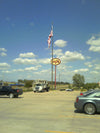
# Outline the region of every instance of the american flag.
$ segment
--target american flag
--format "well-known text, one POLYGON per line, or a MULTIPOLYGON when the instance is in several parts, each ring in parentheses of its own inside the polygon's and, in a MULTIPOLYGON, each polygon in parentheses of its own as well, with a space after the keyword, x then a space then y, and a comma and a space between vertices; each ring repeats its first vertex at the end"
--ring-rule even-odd
POLYGON ((51 37, 53 37, 53 25, 52 28, 48 38, 48 48, 50 48, 51 41, 51 37))

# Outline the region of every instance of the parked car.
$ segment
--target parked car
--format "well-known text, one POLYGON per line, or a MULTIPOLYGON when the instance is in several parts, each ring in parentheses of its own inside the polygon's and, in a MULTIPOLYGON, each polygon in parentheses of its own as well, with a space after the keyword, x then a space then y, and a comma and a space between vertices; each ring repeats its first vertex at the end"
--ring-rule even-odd
POLYGON ((87 114, 91 115, 97 113, 95 112, 100 112, 100 90, 92 90, 94 91, 89 91, 86 93, 85 93, 82 95, 76 97, 76 102, 75 100, 74 106, 77 110, 82 111, 83 111, 87 114))
POLYGON ((85 94, 90 93, 95 90, 91 89, 89 90, 84 92, 80 92, 80 95, 87 95, 85 94))
POLYGON ((73 89, 66 89, 66 91, 73 91, 73 89))
POLYGON ((21 89, 12 89, 12 87, 10 86, 2 86, 0 89, 0 95, 6 95, 10 97, 11 98, 16 97, 17 99, 18 96, 23 94, 23 90, 21 89))

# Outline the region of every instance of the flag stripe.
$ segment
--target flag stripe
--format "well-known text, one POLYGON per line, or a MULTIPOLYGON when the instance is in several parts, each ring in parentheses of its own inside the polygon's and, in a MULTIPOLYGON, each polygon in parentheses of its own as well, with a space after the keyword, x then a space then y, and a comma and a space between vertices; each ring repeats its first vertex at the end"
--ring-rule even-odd
POLYGON ((53 26, 52 28, 48 38, 48 47, 50 48, 51 41, 51 37, 53 37, 53 26))

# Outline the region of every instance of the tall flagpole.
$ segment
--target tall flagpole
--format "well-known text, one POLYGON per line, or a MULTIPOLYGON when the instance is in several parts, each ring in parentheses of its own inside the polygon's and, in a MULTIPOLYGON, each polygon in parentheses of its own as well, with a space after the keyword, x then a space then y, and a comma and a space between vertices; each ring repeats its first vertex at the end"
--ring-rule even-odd
MULTIPOLYGON (((51 31, 48 38, 48 46, 50 49, 50 43, 52 46, 51 45, 52 54, 52 59, 51 59, 53 62, 53 25, 52 23, 51 30, 51 31)), ((53 88, 53 63, 51 63, 51 80, 52 90, 53 88)))
MULTIPOLYGON (((52 86, 52 90, 53 88, 53 63, 50 65, 52 66, 51 69, 51 76, 52 86)), ((52 37, 52 62, 53 60, 53 35, 52 37)), ((53 24, 52 26, 52 33, 53 31, 53 24)))

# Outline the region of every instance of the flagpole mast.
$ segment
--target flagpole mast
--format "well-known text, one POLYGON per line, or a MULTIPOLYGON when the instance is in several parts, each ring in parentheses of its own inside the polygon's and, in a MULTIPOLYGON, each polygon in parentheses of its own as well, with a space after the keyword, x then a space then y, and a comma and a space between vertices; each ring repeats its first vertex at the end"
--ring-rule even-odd
MULTIPOLYGON (((52 86, 52 90, 53 88, 53 63, 52 63, 51 76, 52 86)), ((52 37, 52 62, 53 60, 53 35, 52 37)), ((52 32, 53 30, 53 23, 52 25, 52 32)))
MULTIPOLYGON (((48 38, 48 48, 50 48, 50 43, 51 45, 52 57, 51 61, 52 60, 53 62, 53 25, 52 23, 51 30, 51 31, 48 38)), ((53 88, 53 63, 51 63, 51 80, 52 90, 53 88)))

